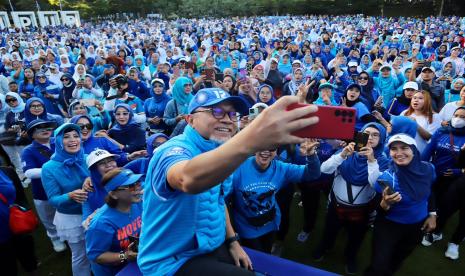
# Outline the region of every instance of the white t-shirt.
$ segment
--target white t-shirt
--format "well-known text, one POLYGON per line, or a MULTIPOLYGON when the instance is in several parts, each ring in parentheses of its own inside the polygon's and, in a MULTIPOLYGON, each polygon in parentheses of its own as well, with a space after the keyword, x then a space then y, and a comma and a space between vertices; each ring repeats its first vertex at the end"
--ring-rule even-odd
MULTIPOLYGON (((428 123, 428 118, 425 116, 420 116, 413 114, 412 113, 409 117, 414 117, 417 123, 417 124, 427 131, 432 135, 437 129, 441 127, 441 118, 439 114, 435 113, 434 115, 433 113, 433 118, 432 123, 428 123)), ((420 135, 417 129, 417 135, 416 133, 415 139, 419 152, 422 153, 428 142, 428 140, 423 139, 420 135)), ((405 116, 405 114, 407 110, 405 110, 399 115, 401 115, 405 116)))
POLYGON ((450 121, 454 113, 459 106, 457 101, 454 102, 450 102, 445 105, 441 110, 439 114, 442 121, 450 121))

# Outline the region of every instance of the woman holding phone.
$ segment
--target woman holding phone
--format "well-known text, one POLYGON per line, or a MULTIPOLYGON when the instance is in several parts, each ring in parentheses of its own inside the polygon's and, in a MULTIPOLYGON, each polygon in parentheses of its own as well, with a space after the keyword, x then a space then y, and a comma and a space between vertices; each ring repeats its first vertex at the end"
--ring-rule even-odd
POLYGON ((376 193, 369 184, 368 180, 369 172, 369 166, 371 165, 384 170, 388 168, 388 160, 384 152, 384 143, 386 136, 386 130, 382 125, 375 123, 369 123, 364 126, 361 131, 368 139, 362 147, 355 145, 360 143, 359 141, 350 143, 341 151, 336 152, 332 157, 322 163, 321 168, 322 173, 335 175, 330 193, 328 209, 326 216, 324 235, 319 245, 313 255, 314 259, 321 260, 328 249, 332 247, 339 231, 343 227, 348 231, 348 239, 345 250, 346 266, 347 273, 351 274, 357 272, 357 266, 356 257, 365 235, 369 227, 369 221, 375 208, 374 205, 376 193))
POLYGON ((398 134, 391 137, 388 142, 389 152, 392 162, 388 170, 384 171, 374 164, 368 162, 368 180, 377 193, 383 195, 380 204, 380 211, 377 216, 374 227, 371 262, 364 275, 392 275, 401 267, 402 263, 413 251, 420 242, 424 232, 431 232, 436 226, 436 217, 435 206, 429 202, 431 195, 431 188, 436 176, 434 166, 430 163, 421 161, 420 154, 417 148, 415 139, 405 134, 398 134))

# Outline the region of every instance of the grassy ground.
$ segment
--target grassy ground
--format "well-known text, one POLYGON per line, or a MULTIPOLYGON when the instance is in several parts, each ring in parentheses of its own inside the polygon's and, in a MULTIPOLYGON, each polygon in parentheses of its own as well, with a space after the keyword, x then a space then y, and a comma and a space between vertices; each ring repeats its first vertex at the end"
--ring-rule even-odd
MULTIPOLYGON (((346 236, 343 231, 339 234, 335 248, 329 252, 321 262, 317 263, 311 259, 311 255, 319 239, 322 235, 322 231, 324 216, 324 201, 322 202, 315 231, 306 243, 300 243, 296 241, 296 237, 302 226, 302 208, 298 207, 297 202, 294 200, 291 211, 292 214, 290 231, 286 239, 282 257, 312 266, 340 274, 344 274, 343 249, 345 244, 346 236)), ((447 237, 450 237, 457 223, 457 215, 451 219, 445 232, 446 239, 436 243, 432 246, 427 248, 419 245, 414 252, 406 261, 397 275, 422 275, 461 276, 465 275, 465 251, 463 245, 460 251, 461 257, 458 261, 452 261, 443 257, 447 246, 447 237)), ((39 275, 71 275, 70 256, 69 250, 62 253, 55 253, 50 243, 42 226, 34 234, 36 245, 36 252, 41 264, 39 268, 39 275)), ((362 271, 368 264, 371 253, 371 230, 364 241, 358 257, 360 271, 362 271)))

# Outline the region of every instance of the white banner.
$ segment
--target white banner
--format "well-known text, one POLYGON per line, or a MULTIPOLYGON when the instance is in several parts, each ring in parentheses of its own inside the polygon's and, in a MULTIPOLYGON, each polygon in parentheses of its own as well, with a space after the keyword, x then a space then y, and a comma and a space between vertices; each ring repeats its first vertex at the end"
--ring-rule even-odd
MULTIPOLYGON (((38 22, 41 27, 52 26, 66 25, 67 26, 75 26, 79 27, 81 25, 79 11, 41 11, 37 12, 39 22, 37 20, 35 12, 31 11, 22 11, 20 12, 11 12, 11 16, 13 20, 13 25, 20 28, 35 27, 39 27, 38 22)), ((12 25, 9 17, 7 12, 0 12, 0 29, 6 28, 12 25)))

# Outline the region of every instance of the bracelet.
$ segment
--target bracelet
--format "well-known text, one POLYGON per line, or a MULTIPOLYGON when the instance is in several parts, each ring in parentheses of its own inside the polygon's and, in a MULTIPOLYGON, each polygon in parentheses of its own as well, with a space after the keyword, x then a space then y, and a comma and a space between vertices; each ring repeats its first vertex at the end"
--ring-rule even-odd
POLYGON ((119 256, 120 262, 123 263, 128 259, 124 251, 120 251, 119 256))
POLYGON ((241 240, 240 239, 239 235, 236 232, 235 235, 231 237, 226 239, 225 242, 225 244, 229 246, 230 245, 234 242, 237 241, 241 240))

